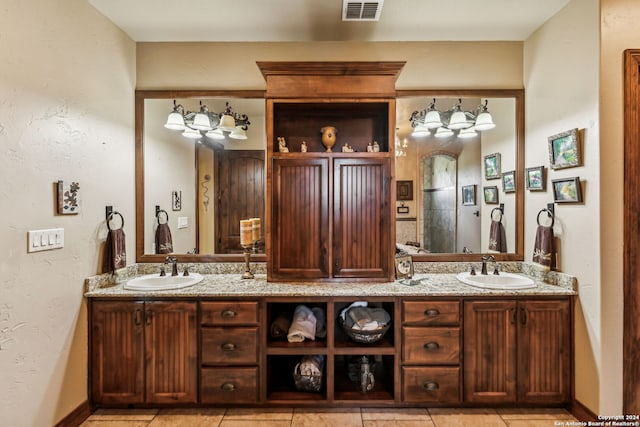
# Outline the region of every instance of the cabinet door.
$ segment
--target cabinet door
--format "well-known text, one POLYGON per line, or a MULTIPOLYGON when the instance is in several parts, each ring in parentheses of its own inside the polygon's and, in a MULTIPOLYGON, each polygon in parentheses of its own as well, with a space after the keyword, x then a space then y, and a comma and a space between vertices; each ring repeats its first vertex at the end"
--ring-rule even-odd
POLYGON ((464 305, 464 397, 467 402, 505 403, 516 402, 516 301, 466 301, 464 305))
POLYGON ((325 278, 329 276, 328 259, 329 218, 328 173, 328 158, 306 158, 304 159, 273 159, 273 168, 271 188, 272 193, 271 248, 272 265, 271 278, 325 278))
POLYGON ((518 358, 518 397, 520 402, 543 403, 556 403, 567 402, 570 396, 571 362, 571 339, 570 308, 568 300, 551 301, 547 300, 525 301, 519 303, 518 340, 519 353, 518 358))
POLYGON ((91 336, 91 385, 93 401, 97 403, 142 403, 144 399, 144 356, 143 303, 137 302, 112 302, 92 301, 91 336))
POLYGON ((183 402, 195 403, 197 399, 197 340, 196 303, 190 302, 147 302, 145 306, 146 391, 146 402, 151 403, 172 403, 183 402))
POLYGON ((390 239, 391 227, 389 222, 391 217, 389 195, 390 162, 388 158, 372 159, 350 159, 341 158, 334 161, 333 262, 333 277, 360 277, 383 278, 388 277, 390 261, 389 252, 391 245, 390 239))

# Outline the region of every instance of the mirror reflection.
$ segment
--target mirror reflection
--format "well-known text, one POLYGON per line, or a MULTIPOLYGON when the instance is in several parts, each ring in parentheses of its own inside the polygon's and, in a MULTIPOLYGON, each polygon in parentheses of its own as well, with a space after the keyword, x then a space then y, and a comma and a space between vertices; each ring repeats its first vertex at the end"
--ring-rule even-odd
POLYGON ((396 248, 413 254, 477 253, 498 252, 516 253, 516 248, 517 211, 516 192, 503 186, 502 173, 517 170, 517 147, 516 98, 442 97, 413 96, 397 98, 396 177, 397 181, 396 222, 396 248), (505 239, 500 245, 494 245, 496 237, 505 239), (501 228, 492 231, 492 222, 499 224, 501 228), (499 158, 499 164, 493 163, 499 158))
MULTIPOLYGON (((240 236, 240 221, 252 218, 260 218, 264 224, 265 194, 265 152, 266 144, 264 99, 211 98, 144 99, 143 154, 144 175, 144 254, 168 253, 160 248, 166 247, 166 231, 168 227, 174 254, 228 254, 241 253, 240 236), (180 121, 186 120, 186 128, 180 121)), ((256 246, 256 252, 264 254, 263 236, 256 246)))

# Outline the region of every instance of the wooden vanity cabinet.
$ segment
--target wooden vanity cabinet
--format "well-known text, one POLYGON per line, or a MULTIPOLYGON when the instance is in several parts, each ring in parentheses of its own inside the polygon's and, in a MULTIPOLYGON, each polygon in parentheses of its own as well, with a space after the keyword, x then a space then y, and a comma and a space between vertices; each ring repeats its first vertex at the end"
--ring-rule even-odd
POLYGON ((571 395, 571 324, 571 313, 570 298, 563 299, 489 300, 464 301, 464 398, 466 402, 483 403, 521 403, 556 404, 569 402, 571 395))
POLYGON ((103 301, 92 298, 91 307, 91 390, 93 403, 116 404, 155 403, 160 404, 197 402, 197 342, 196 303, 180 301, 142 301, 120 300, 103 301))

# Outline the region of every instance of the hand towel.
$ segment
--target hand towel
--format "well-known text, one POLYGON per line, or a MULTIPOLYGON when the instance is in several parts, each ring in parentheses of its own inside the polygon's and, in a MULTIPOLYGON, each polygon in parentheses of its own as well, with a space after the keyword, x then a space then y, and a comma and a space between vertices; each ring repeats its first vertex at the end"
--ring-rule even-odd
POLYGON ((319 307, 315 307, 311 309, 313 313, 316 318, 316 327, 315 336, 318 338, 326 338, 326 326, 325 315, 323 309, 319 307))
POLYGON ((155 244, 156 254, 168 254, 173 252, 172 239, 171 232, 169 227, 167 223, 158 224, 155 235, 155 244))
POLYGON ((547 270, 553 269, 555 266, 555 250, 553 229, 552 227, 539 225, 536 232, 533 256, 533 262, 547 270))
POLYGON ((280 313, 273 321, 270 326, 270 334, 272 338, 286 338, 291 324, 291 317, 290 313, 280 313))
POLYGON ((368 303, 365 301, 356 301, 341 311, 340 316, 343 322, 347 321, 346 320, 346 314, 351 308, 356 307, 367 307, 368 303))
POLYGON ((386 326, 390 321, 390 315, 382 308, 370 308, 356 307, 349 310, 348 316, 354 322, 350 327, 354 330, 359 330, 370 331, 380 329, 386 326))
POLYGON ((507 253, 507 248, 506 235, 504 227, 501 221, 492 220, 490 228, 489 241, 489 245, 488 247, 489 251, 507 253))
POLYGON ((288 332, 287 338, 289 342, 302 342, 306 339, 315 340, 316 323, 316 319, 312 311, 307 306, 299 305, 295 308, 291 325, 288 332))
POLYGON ((107 236, 105 244, 105 249, 103 263, 103 272, 113 272, 118 269, 126 267, 126 248, 125 250, 126 243, 125 234, 122 228, 114 230, 109 230, 107 236))

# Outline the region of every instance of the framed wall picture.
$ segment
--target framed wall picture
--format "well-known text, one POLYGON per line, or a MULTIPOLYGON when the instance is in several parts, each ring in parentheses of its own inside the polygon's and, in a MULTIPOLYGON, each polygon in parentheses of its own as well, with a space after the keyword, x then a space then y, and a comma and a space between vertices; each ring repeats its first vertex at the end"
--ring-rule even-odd
POLYGON ((78 182, 60 180, 57 183, 57 213, 61 215, 76 214, 80 213, 80 186, 78 182))
POLYGON ((558 169, 574 167, 581 165, 581 153, 578 129, 576 128, 548 137, 548 142, 550 165, 550 169, 558 169))
POLYGON ((502 173, 502 179, 503 191, 506 193, 512 193, 516 191, 515 176, 515 171, 510 171, 502 173))
POLYGON ((487 186, 483 188, 484 198, 484 200, 486 204, 498 204, 499 202, 498 191, 498 187, 496 186, 487 186))
POLYGON ((395 259, 395 263, 396 279, 410 278, 414 275, 414 270, 411 255, 404 255, 402 256, 397 256, 395 259))
POLYGON ((579 177, 570 177, 572 178, 553 179, 552 183, 554 198, 554 202, 559 203, 582 203, 583 201, 581 186, 579 177))
POLYGON ((494 179, 499 179, 501 175, 501 158, 500 153, 495 153, 488 155, 484 156, 484 161, 485 179, 489 180, 494 179))
POLYGON ((534 167, 527 168, 525 174, 525 178, 526 188, 532 191, 546 191, 546 183, 545 166, 538 166, 534 167))
POLYGON ((475 185, 470 185, 462 186, 462 205, 467 206, 472 206, 476 205, 476 185, 474 184, 475 185))
POLYGON ((397 180, 396 196, 397 201, 408 201, 413 200, 413 181, 409 180, 397 180))
POLYGON ((172 191, 172 210, 175 211, 180 211, 181 209, 182 202, 181 191, 177 190, 178 191, 172 191))

